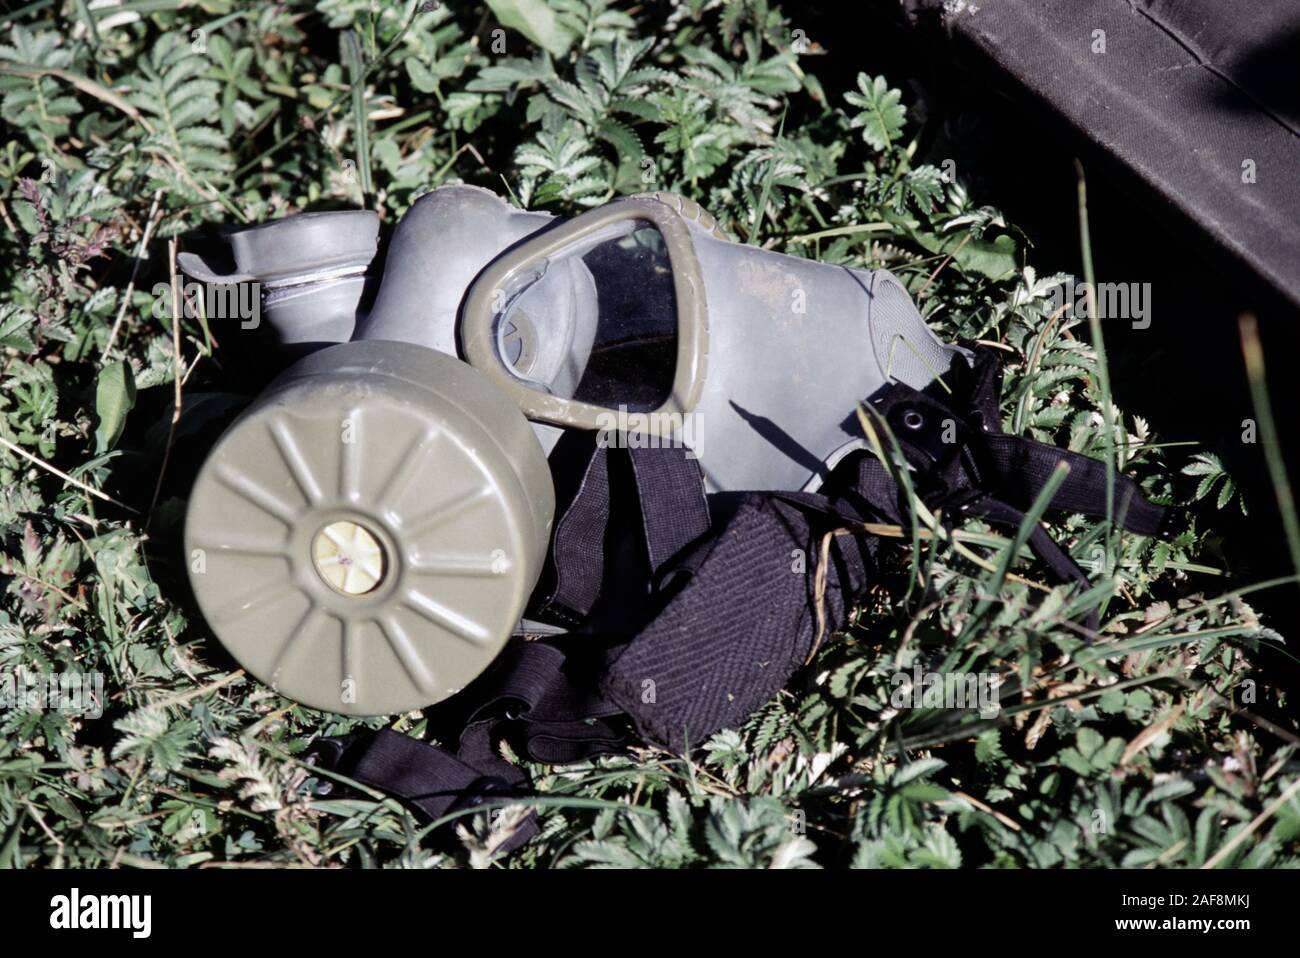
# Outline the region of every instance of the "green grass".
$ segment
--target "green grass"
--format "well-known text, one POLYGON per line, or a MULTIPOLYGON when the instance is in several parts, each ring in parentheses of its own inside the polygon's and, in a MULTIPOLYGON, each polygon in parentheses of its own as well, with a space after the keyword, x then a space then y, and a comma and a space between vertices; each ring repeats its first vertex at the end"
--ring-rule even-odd
MULTIPOLYGON (((27 4, 0 21, 0 113, 8 127, 0 160, 0 349, 0 676, 78 672, 104 676, 102 716, 19 706, 0 712, 0 866, 476 865, 1193 867, 1295 865, 1300 827, 1295 728, 1269 670, 1290 653, 1248 604, 1261 588, 1294 588, 1294 582, 1237 584, 1201 553, 1220 510, 1238 499, 1231 477, 1187 435, 1160 437, 1111 399, 1097 323, 1048 311, 1049 293, 1065 277, 1037 275, 1025 237, 924 152, 932 137, 899 91, 905 78, 863 74, 850 89, 823 87, 816 56, 790 52, 791 25, 777 5, 755 0, 720 7, 700 0, 652 6, 557 0, 529 38, 507 29, 504 54, 493 49, 497 12, 480 4, 406 5, 344 0, 245 8, 223 0, 133 3, 101 9, 62 0, 27 4), (488 186, 529 206, 568 213, 649 187, 694 197, 734 235, 784 252, 897 272, 940 335, 994 342, 1006 355, 1003 417, 1012 430, 1107 460, 1162 501, 1189 504, 1176 538, 1157 544, 1078 516, 1053 519, 1052 532, 1094 575, 1083 595, 1052 584, 1021 548, 1025 538, 971 523, 950 532, 918 503, 907 527, 875 529, 899 544, 885 578, 784 695, 692 757, 651 750, 568 768, 534 768, 543 835, 509 858, 494 852, 513 816, 462 815, 459 851, 435 851, 424 824, 381 796, 323 797, 299 756, 310 739, 358 724, 293 705, 234 669, 186 603, 176 541, 186 450, 257 388, 235 361, 245 344, 235 323, 169 320, 171 241, 197 227, 266 220, 298 209, 371 205, 390 226, 421 192, 457 180, 488 186), (913 668, 997 675, 1004 709, 994 721, 961 709, 892 707, 893 676, 913 668), (1090 606, 1102 611, 1102 633, 1090 644, 1074 621, 1090 606)), ((1085 217, 1081 217, 1083 278, 1091 279, 1085 217)), ((389 723, 420 735, 419 713, 389 723)))

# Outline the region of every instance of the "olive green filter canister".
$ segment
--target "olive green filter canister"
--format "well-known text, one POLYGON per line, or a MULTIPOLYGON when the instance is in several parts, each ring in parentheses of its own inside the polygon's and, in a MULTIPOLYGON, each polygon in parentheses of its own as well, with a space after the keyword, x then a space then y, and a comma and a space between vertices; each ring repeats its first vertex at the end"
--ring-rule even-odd
POLYGON ((277 691, 314 708, 350 714, 388 714, 420 708, 451 696, 486 668, 515 629, 545 558, 554 508, 553 486, 543 450, 520 410, 475 369, 454 357, 414 344, 363 341, 328 347, 298 362, 277 379, 221 438, 199 475, 190 500, 185 535, 191 582, 205 620, 244 668, 277 691))

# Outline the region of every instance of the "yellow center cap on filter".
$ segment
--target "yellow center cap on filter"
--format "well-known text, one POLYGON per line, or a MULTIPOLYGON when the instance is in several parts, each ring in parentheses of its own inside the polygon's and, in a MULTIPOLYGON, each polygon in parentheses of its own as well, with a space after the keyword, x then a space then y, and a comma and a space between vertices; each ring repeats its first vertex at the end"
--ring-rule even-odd
POLYGON ((373 534, 363 526, 354 522, 344 520, 331 523, 317 534, 313 543, 313 558, 316 570, 333 589, 345 595, 363 595, 375 589, 383 579, 385 572, 385 558, 383 548, 373 534))

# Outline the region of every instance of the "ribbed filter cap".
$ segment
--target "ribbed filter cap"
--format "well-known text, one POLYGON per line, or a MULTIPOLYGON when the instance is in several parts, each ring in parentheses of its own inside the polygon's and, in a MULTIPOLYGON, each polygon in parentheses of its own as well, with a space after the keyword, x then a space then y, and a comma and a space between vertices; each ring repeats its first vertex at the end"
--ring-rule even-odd
POLYGON ((315 708, 351 714, 383 714, 413 710, 439 701, 465 686, 490 663, 515 627, 541 569, 554 501, 545 455, 516 407, 489 387, 472 367, 444 354, 408 344, 361 342, 331 347, 291 368, 220 439, 196 480, 186 521, 186 544, 194 593, 211 629, 245 669, 281 693, 315 708))

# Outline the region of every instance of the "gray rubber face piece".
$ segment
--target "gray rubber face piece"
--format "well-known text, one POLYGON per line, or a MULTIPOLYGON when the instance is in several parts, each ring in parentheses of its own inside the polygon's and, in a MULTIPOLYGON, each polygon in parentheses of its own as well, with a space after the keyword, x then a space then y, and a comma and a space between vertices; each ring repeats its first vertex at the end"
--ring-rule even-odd
POLYGON ((487 667, 511 634, 539 574, 549 539, 555 497, 545 455, 520 411, 468 364, 421 346, 369 341, 330 346, 295 365, 272 384, 218 442, 195 482, 186 522, 186 545, 194 594, 211 629, 245 669, 280 693, 315 708, 350 714, 387 714, 421 708, 454 694, 487 667))

